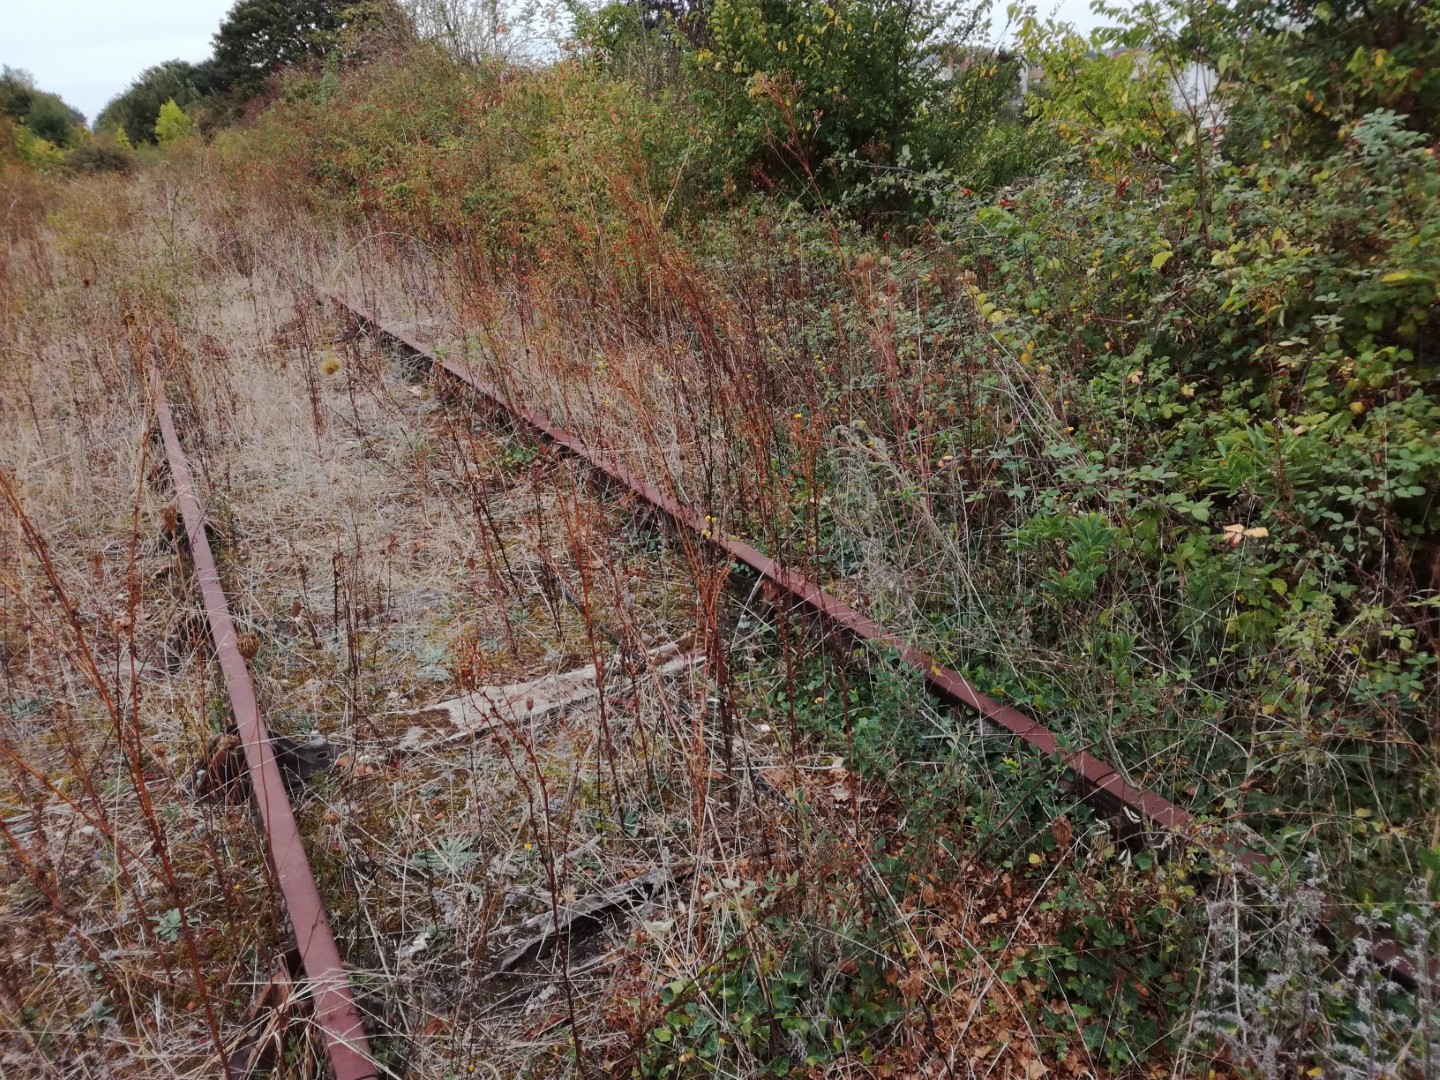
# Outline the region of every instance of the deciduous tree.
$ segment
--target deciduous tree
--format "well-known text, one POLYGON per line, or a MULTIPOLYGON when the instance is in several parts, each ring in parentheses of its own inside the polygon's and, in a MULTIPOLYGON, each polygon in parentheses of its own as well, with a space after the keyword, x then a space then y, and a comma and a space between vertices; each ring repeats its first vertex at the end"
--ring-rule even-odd
POLYGON ((85 124, 84 115, 64 102, 59 96, 37 88, 29 72, 5 66, 0 74, 0 110, 17 123, 23 124, 29 133, 60 148, 67 148, 79 141, 85 124))
POLYGON ((173 60, 149 68, 134 80, 129 88, 106 105, 96 119, 96 130, 122 132, 132 144, 155 141, 155 126, 163 103, 172 100, 182 108, 194 111, 193 107, 214 95, 220 87, 212 61, 195 64, 180 60, 173 60))
POLYGON ((285 67, 306 59, 323 57, 336 43, 336 34, 346 24, 351 4, 346 0, 240 0, 232 8, 214 38, 214 63, 219 80, 236 99, 244 100, 259 93, 271 75, 285 67))
POLYGON ((193 134, 194 127, 190 118, 174 100, 169 100, 161 106, 154 129, 156 140, 163 146, 193 134))

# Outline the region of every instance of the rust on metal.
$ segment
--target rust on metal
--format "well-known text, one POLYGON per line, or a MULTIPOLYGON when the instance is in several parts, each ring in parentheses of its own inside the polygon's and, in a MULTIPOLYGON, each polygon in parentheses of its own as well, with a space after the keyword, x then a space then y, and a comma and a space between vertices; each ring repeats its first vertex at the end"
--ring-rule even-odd
MULTIPOLYGON (((383 334, 468 386, 474 393, 535 429, 547 440, 563 448, 676 523, 778 587, 799 604, 857 640, 895 651, 904 663, 921 674, 933 692, 952 705, 958 705, 1020 738, 1046 757, 1058 757, 1085 784, 1092 801, 1109 810, 1128 809, 1161 829, 1194 838, 1198 823, 1189 811, 1153 792, 1130 783, 1111 766, 1086 751, 1068 751, 1053 732, 1019 710, 995 701, 957 672, 903 641, 802 575, 786 568, 745 541, 713 534, 712 524, 696 511, 591 448, 582 439, 538 413, 510 402, 461 362, 435 356, 403 328, 355 305, 331 292, 327 298, 373 331, 383 334)), ((1226 847, 1242 864, 1254 869, 1268 868, 1271 861, 1260 853, 1238 844, 1226 847)))
MULTIPOLYGON (((1076 777, 1088 802, 1109 813, 1123 809, 1164 831, 1226 856, 1241 868, 1268 879, 1274 869, 1274 859, 1221 833, 1205 832, 1192 813, 1159 794, 1129 782, 1114 767, 1085 750, 1069 750, 1055 733, 1016 708, 998 703, 955 670, 941 664, 798 573, 788 569, 743 540, 719 536, 702 515, 590 447, 582 439, 537 412, 511 402, 462 363, 436 355, 401 326, 353 304, 333 290, 320 293, 369 330, 395 342, 463 384, 483 400, 532 427, 547 440, 567 450, 614 483, 626 489, 676 524, 778 587, 800 605, 858 641, 894 650, 905 665, 920 673, 932 692, 945 702, 971 712, 1021 739, 1043 755, 1059 759, 1076 777)), ((1321 923, 1337 918, 1346 935, 1367 937, 1374 956, 1393 976, 1412 986, 1419 983, 1422 970, 1395 939, 1352 926, 1349 919, 1335 913, 1333 901, 1321 899, 1321 923)), ((1423 970, 1431 983, 1440 981, 1439 957, 1423 970)))
POLYGON ((266 726, 260 714, 253 681, 237 643, 237 635, 205 529, 205 519, 163 383, 159 355, 155 355, 150 372, 153 403, 194 568, 199 583, 212 638, 247 765, 252 794, 265 837, 267 858, 277 881, 291 925, 321 1039, 336 1080, 377 1080, 379 1072, 370 1055, 363 1024, 308 860, 266 726))
MULTIPOLYGON (((1148 789, 1139 788, 1091 753, 1063 749, 1056 734, 1039 722, 979 691, 971 681, 913 647, 799 573, 793 572, 745 541, 717 535, 704 516, 597 452, 577 436, 530 409, 513 404, 460 362, 437 357, 400 327, 331 293, 328 299, 368 327, 430 362, 509 415, 523 420, 552 443, 562 447, 607 478, 737 562, 744 564, 824 620, 860 641, 896 651, 906 666, 920 672, 933 693, 954 706, 963 707, 1023 740, 1048 757, 1060 757, 1107 809, 1126 808, 1160 828, 1193 837, 1197 823, 1192 813, 1148 789)), ((1270 860, 1242 844, 1227 847, 1246 867, 1269 867, 1270 860)))

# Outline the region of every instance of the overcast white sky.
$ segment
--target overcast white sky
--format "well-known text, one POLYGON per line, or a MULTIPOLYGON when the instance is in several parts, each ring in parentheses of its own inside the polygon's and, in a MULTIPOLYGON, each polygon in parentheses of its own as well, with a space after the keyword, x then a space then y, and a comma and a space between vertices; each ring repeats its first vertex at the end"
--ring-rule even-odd
MULTIPOLYGON (((170 59, 200 61, 209 56, 212 36, 234 0, 0 0, 0 63, 29 70, 41 88, 58 94, 93 121, 99 110, 145 68, 170 59)), ((1039 0, 1042 12, 1056 6, 1059 16, 1087 30, 1096 23, 1085 0, 1039 0)))
POLYGON ((234 0, 0 0, 0 63, 29 70, 40 88, 55 92, 93 121, 97 112, 145 68, 169 59, 202 60, 210 54, 212 36, 234 0))

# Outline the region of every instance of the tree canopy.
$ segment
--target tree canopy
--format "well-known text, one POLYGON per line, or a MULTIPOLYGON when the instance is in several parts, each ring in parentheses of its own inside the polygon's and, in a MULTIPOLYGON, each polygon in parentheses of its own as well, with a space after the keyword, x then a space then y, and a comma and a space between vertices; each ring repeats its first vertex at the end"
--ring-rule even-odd
POLYGON ((97 116, 96 129, 103 131, 123 131, 131 143, 155 142, 155 127, 162 105, 169 100, 186 109, 214 95, 221 88, 214 63, 208 60, 196 65, 182 60, 172 60, 152 67, 141 73, 124 92, 112 100, 97 116))
POLYGON ((68 148, 79 141, 85 128, 85 115, 66 103, 58 95, 37 89, 32 74, 24 70, 5 66, 0 73, 0 110, 17 124, 23 124, 31 134, 61 148, 68 148))
POLYGON ((260 92, 270 75, 282 68, 308 58, 321 58, 335 45, 337 32, 346 24, 350 3, 345 0, 240 0, 231 9, 214 38, 214 66, 219 82, 234 95, 243 100, 260 92))
POLYGON ((97 130, 123 132, 131 143, 156 142, 156 125, 163 105, 171 100, 203 128, 207 118, 219 118, 261 93, 272 75, 292 64, 323 58, 346 45, 346 31, 362 26, 404 24, 404 15, 392 0, 370 0, 361 4, 346 0, 237 0, 213 38, 213 55, 199 64, 177 59, 153 66, 140 74, 125 91, 109 102, 96 119, 97 130))

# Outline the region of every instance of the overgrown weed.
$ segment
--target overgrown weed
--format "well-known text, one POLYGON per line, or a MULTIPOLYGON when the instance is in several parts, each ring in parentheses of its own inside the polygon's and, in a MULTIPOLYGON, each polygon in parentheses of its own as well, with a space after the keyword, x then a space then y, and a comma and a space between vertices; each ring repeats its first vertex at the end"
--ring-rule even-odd
MULTIPOLYGON (((460 1066, 494 1030, 534 1038, 533 1068, 583 1072, 595 1061, 649 1075, 960 1072, 1424 1075, 1436 1053, 1433 996, 1394 985, 1360 946, 1336 960, 1316 943, 1315 887, 1427 957, 1435 955, 1435 488, 1434 243, 1440 191, 1418 66, 1364 42, 1348 11, 1339 60, 1331 39, 1234 25, 1234 13, 1147 8, 1118 33, 1092 40, 1026 23, 1053 86, 979 142, 973 167, 903 167, 892 144, 837 162, 794 102, 800 86, 741 56, 754 41, 717 42, 737 71, 698 76, 674 28, 535 70, 459 63, 427 43, 374 55, 354 71, 293 72, 256 122, 168 155, 139 189, 105 178, 90 190, 139 191, 156 262, 134 259, 92 200, 40 229, 46 186, 24 179, 5 278, 34 306, 65 258, 70 292, 85 257, 111 277, 84 336, 93 342, 175 324, 179 369, 234 523, 257 627, 290 633, 275 685, 362 742, 385 746, 383 679, 405 693, 592 662, 672 632, 706 654, 708 680, 529 730, 508 732, 494 755, 398 765, 390 798, 355 778, 317 796, 326 880, 376 902, 343 915, 392 1064, 460 1066), (747 537, 1063 735, 1275 858, 1275 882, 1248 882, 1205 851, 1137 849, 1125 823, 1097 821, 1061 782, 1061 770, 935 712, 914 684, 724 590, 732 569, 695 541, 616 543, 646 530, 603 513, 581 477, 517 433, 481 432, 464 402, 431 416, 424 395, 317 311, 306 280, 361 298, 708 517, 712 533, 747 537), (568 956, 546 971, 556 993, 490 1025, 479 986, 446 981, 487 951, 502 917, 562 910, 576 850, 595 838, 606 859, 576 873, 595 889, 657 862, 692 875, 666 910, 644 910, 614 988, 572 977, 568 956), (397 602, 393 575, 419 572, 372 530, 398 506, 446 535, 430 554, 445 585, 397 602), (245 348, 212 347, 185 316, 193 274, 222 281, 245 348), (297 510, 294 613, 248 552, 274 526, 276 505, 297 510), (1171 98, 1166 70, 1217 55, 1227 131, 1171 98), (419 481, 366 502, 370 464, 419 481), (315 482, 261 490, 282 460, 315 482), (715 129, 717 87, 744 130, 715 129), (1334 84, 1297 99, 1296 70, 1334 84), (437 592, 455 625, 435 627, 437 592)), ((85 410, 134 383, 119 345, 94 361, 85 410)), ((179 939, 189 925, 175 903, 147 917, 179 939)))

